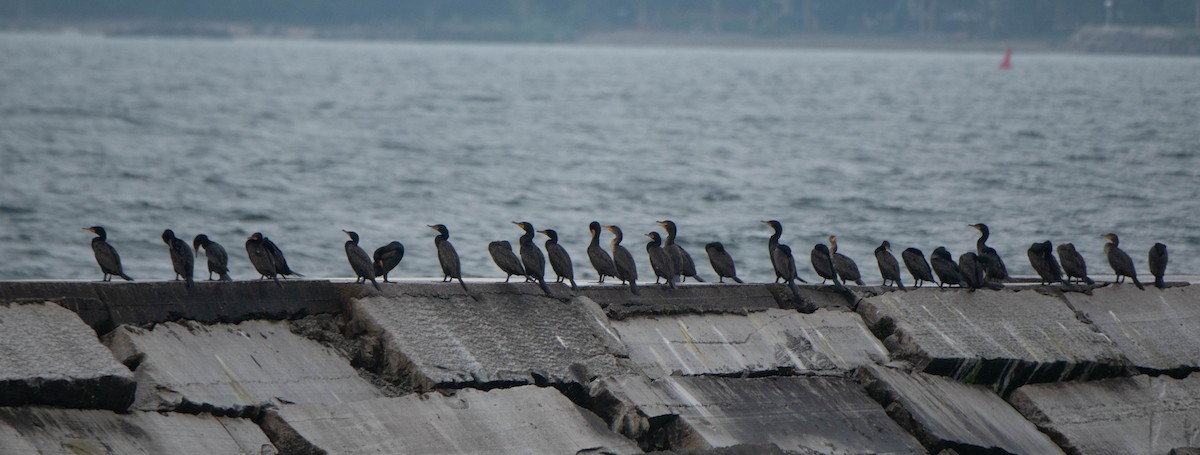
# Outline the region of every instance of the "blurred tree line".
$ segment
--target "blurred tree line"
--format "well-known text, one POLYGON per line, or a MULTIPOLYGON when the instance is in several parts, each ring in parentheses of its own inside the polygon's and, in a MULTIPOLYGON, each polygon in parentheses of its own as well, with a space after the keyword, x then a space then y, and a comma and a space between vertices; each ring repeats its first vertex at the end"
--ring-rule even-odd
POLYGON ((588 33, 627 30, 703 33, 743 33, 766 35, 813 33, 883 35, 955 35, 968 38, 1037 38, 1065 36, 1086 25, 1103 25, 1107 19, 1114 25, 1200 27, 1200 0, 1112 0, 1108 9, 1105 0, 0 0, 0 22, 45 21, 152 21, 175 22, 201 21, 283 26, 392 28, 415 30, 506 30, 526 38, 566 39, 588 33))

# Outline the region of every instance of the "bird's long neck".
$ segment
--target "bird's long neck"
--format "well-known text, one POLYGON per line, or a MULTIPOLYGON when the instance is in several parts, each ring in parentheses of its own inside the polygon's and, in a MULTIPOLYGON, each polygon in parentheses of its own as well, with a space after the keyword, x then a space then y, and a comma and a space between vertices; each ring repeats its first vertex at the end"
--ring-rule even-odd
POLYGON ((593 246, 598 247, 599 245, 599 240, 600 234, 599 230, 593 230, 591 231, 592 235, 590 246, 593 246))
POLYGON ((534 232, 530 229, 526 229, 524 234, 520 237, 520 243, 524 245, 527 244, 533 244, 534 232))
POLYGON ((666 245, 670 245, 674 244, 676 237, 677 230, 675 226, 671 224, 667 224, 665 227, 667 233, 667 237, 665 243, 666 245))
POLYGON ((769 249, 772 250, 776 249, 779 244, 779 240, 781 236, 781 229, 774 229, 774 233, 768 240, 769 249))
POLYGON ((439 244, 448 240, 450 234, 446 233, 440 233, 440 234, 436 236, 434 240, 435 244, 439 244))
POLYGON ((614 232, 614 237, 612 241, 611 242, 611 246, 614 248, 620 245, 621 241, 623 240, 623 236, 622 234, 618 232, 614 232))
POLYGON ((989 230, 985 227, 981 227, 980 232, 981 230, 981 235, 977 242, 977 250, 982 251, 986 246, 986 240, 989 238, 990 234, 989 230))
POLYGON ((838 248, 837 242, 836 238, 832 238, 828 241, 830 241, 830 253, 831 255, 837 252, 838 248))

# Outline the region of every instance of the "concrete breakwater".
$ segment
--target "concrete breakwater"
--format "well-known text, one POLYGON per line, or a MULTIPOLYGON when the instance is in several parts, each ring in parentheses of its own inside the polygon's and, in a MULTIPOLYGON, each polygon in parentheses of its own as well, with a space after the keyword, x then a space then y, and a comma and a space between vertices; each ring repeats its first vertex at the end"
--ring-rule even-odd
POLYGON ((455 284, 404 282, 384 285, 382 293, 356 284, 306 280, 285 282, 282 289, 268 282, 200 283, 190 293, 179 283, 0 282, 0 453, 645 453, 1059 453, 1168 454, 1200 450, 1200 380, 1193 372, 1200 368, 1200 288, 1187 285, 1141 291, 1122 284, 1089 289, 1025 286, 989 291, 856 287, 846 294, 821 286, 802 287, 799 303, 780 285, 686 285, 671 291, 649 284, 638 297, 619 286, 552 287, 553 297, 528 283, 470 283, 471 295, 455 284))

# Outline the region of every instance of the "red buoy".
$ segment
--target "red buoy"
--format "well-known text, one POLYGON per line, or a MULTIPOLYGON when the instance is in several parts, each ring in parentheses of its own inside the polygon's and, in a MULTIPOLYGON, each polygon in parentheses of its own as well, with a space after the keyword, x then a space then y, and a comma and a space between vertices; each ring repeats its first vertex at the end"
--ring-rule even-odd
POLYGON ((1012 52, 1011 48, 1007 48, 1002 61, 999 66, 999 69, 1004 70, 1011 69, 1011 56, 1012 52))

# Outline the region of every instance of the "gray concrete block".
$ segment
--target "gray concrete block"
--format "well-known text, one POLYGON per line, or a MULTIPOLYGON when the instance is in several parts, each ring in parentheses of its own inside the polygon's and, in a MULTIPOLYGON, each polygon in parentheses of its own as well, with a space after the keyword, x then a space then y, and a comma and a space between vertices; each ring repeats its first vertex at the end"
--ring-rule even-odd
POLYGON ((641 375, 596 380, 588 390, 598 412, 617 431, 645 442, 661 440, 670 450, 683 451, 736 446, 742 444, 773 444, 784 450, 805 453, 845 454, 854 453, 925 453, 919 442, 888 418, 883 409, 854 381, 842 378, 802 377, 727 378, 713 377, 667 377, 652 381, 641 375))
POLYGON ((641 296, 632 295, 627 287, 610 285, 600 286, 582 286, 578 294, 590 298, 604 308, 611 319, 618 320, 633 316, 644 315, 704 314, 719 313, 746 314, 746 312, 781 308, 768 286, 759 284, 694 284, 682 285, 673 290, 651 284, 640 287, 641 296))
POLYGON ((1048 454, 1063 453, 1054 442, 997 395, 982 386, 964 384, 947 378, 921 373, 909 373, 880 366, 869 366, 858 370, 858 378, 877 401, 886 408, 893 419, 917 437, 932 454, 948 449, 958 452, 1002 452, 1020 454, 1048 454))
POLYGON ((246 419, 242 419, 173 413, 137 412, 118 414, 110 411, 55 409, 28 407, 24 408, 0 408, 0 454, 54 454, 69 455, 92 454, 126 454, 130 455, 191 454, 198 455, 221 454, 269 455, 279 453, 256 424, 246 419))
POLYGON ((457 286, 426 284, 386 289, 388 297, 370 297, 351 301, 352 317, 348 331, 379 339, 384 358, 379 373, 386 377, 410 383, 420 391, 442 386, 453 387, 510 384, 549 383, 553 384, 586 383, 596 376, 630 373, 633 368, 602 310, 588 298, 582 297, 567 301, 546 297, 534 286, 517 287, 501 284, 471 284, 478 301, 466 295, 457 286))
POLYGON ((850 312, 820 310, 812 314, 804 314, 790 310, 774 309, 743 314, 689 314, 633 317, 611 323, 627 348, 631 359, 650 377, 657 378, 677 373, 684 375, 719 375, 752 374, 782 370, 817 372, 852 369, 862 365, 888 361, 888 352, 868 330, 858 315, 850 312))
POLYGON ((1154 377, 1141 375, 1130 378, 1119 378, 1094 381, 1027 385, 1015 391, 1009 400, 1017 410, 1055 440, 1068 454, 1108 454, 1117 455, 1162 454, 1200 445, 1200 378, 1195 375, 1179 380, 1164 376, 1154 377))
POLYGON ((0 406, 15 406, 39 404, 78 408, 126 409, 133 400, 136 384, 132 373, 124 366, 98 341, 95 332, 74 313, 53 303, 0 303, 0 406))
POLYGON ((1144 371, 1182 373, 1200 368, 1200 287, 1192 286, 1159 289, 1151 287, 1142 292, 1131 286, 1107 287, 1093 290, 1092 294, 1067 293, 1066 297, 1073 307, 1111 339, 1134 366, 1144 371))
POLYGON ((435 393, 378 399, 335 405, 288 405, 269 411, 263 420, 263 428, 285 453, 301 453, 376 454, 381 453, 436 454, 543 453, 550 454, 593 453, 642 453, 633 442, 610 431, 598 417, 573 403, 553 388, 524 386, 508 389, 497 389, 486 392, 472 389, 459 390, 451 397, 435 393))
POLYGON ((213 412, 222 415, 252 415, 264 405, 282 403, 336 403, 374 398, 380 393, 356 373, 347 360, 329 348, 292 333, 285 322, 249 321, 236 325, 221 324, 211 325, 165 323, 148 330, 124 325, 105 337, 105 341, 115 356, 134 366, 139 386, 134 408, 144 410, 177 410, 213 412))
POLYGON ((31 300, 40 302, 51 301, 78 314, 85 323, 92 327, 97 327, 103 324, 108 324, 107 331, 112 328, 107 308, 96 291, 96 283, 71 282, 59 281, 0 281, 0 304, 19 299, 31 300))
POLYGON ((987 384, 1003 395, 1026 383, 1102 378, 1125 375, 1129 367, 1128 361, 1112 341, 1093 327, 1079 320, 1063 300, 1031 290, 980 291, 922 289, 905 292, 892 292, 863 300, 857 310, 874 333, 882 339, 894 358, 908 361, 924 372, 952 377, 970 383, 987 384))

